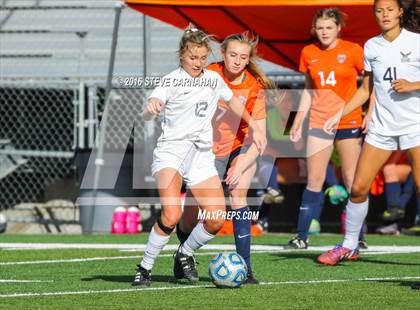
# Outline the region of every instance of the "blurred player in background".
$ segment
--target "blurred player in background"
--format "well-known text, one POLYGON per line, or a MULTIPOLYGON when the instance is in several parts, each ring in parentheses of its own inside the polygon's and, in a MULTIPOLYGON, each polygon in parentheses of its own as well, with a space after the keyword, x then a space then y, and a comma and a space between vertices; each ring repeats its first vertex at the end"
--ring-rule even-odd
POLYGON ((310 113, 307 146, 308 157, 307 162, 308 177, 307 186, 303 193, 299 213, 297 236, 291 240, 285 248, 294 249, 306 249, 308 245, 308 230, 314 215, 318 214, 323 200, 322 188, 325 180, 327 168, 335 144, 340 157, 343 180, 348 191, 351 187, 362 143, 361 134, 367 122, 362 120, 362 111, 361 106, 340 120, 335 137, 328 136, 323 130, 324 122, 343 106, 344 102, 350 99, 357 89, 357 76, 363 72, 363 49, 358 45, 340 38, 340 32, 344 24, 344 14, 336 8, 328 8, 317 11, 313 19, 312 31, 318 42, 307 46, 302 50, 299 70, 305 74, 305 87, 297 114, 292 127, 290 137, 295 142, 301 139, 304 119, 309 111, 310 113))

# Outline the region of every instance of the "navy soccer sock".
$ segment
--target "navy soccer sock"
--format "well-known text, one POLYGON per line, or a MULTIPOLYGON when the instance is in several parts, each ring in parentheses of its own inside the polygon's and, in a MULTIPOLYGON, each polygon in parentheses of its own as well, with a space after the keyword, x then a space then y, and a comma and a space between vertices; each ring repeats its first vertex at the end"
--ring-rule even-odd
POLYGON ((325 200, 325 196, 323 194, 320 196, 320 200, 319 207, 313 209, 312 218, 313 219, 318 220, 316 221, 320 222, 320 218, 324 207, 325 200))
POLYGON ((405 207, 413 194, 414 194, 415 190, 415 183, 411 172, 407 178, 407 179, 402 188, 401 194, 398 200, 398 206, 401 208, 405 208, 405 207))
POLYGON ((319 210, 321 206, 322 192, 315 192, 305 189, 302 196, 302 200, 299 211, 298 228, 298 237, 303 240, 307 240, 307 236, 310 224, 312 220, 314 215, 321 213, 319 210))
POLYGON ((234 233, 236 249, 237 253, 244 259, 248 268, 248 272, 252 273, 250 258, 251 233, 251 219, 248 219, 248 217, 250 210, 248 206, 235 210, 236 214, 233 220, 234 233))
POLYGON ((279 186, 277 182, 277 177, 278 171, 277 167, 273 161, 266 158, 260 159, 258 175, 259 173, 259 181, 261 186, 265 188, 269 186, 270 187, 274 189, 279 190, 279 186))
POLYGON ((387 208, 388 210, 392 208, 397 208, 398 206, 398 200, 400 196, 401 190, 400 183, 396 182, 391 182, 389 183, 385 183, 385 191, 387 208))

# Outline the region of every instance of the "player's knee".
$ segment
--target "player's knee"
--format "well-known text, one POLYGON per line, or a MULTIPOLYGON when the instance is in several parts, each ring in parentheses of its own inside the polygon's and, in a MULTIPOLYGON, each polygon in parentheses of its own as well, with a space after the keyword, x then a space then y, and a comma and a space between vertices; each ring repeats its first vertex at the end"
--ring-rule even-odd
POLYGON ((161 223, 165 226, 167 227, 174 228, 179 221, 180 221, 181 217, 182 214, 177 212, 162 212, 160 219, 161 223))
POLYGON ((215 234, 221 229, 223 225, 225 220, 222 218, 215 218, 217 219, 206 220, 205 225, 206 230, 211 234, 215 234))
POLYGON ((394 179, 397 178, 396 175, 396 170, 395 172, 396 167, 395 165, 389 164, 387 165, 385 165, 382 170, 383 170, 383 172, 385 180, 386 181, 390 179, 394 179))
POLYGON ((351 191, 351 195, 350 193, 351 198, 358 200, 362 199, 367 198, 369 191, 370 188, 369 185, 358 183, 354 183, 352 186, 351 191))

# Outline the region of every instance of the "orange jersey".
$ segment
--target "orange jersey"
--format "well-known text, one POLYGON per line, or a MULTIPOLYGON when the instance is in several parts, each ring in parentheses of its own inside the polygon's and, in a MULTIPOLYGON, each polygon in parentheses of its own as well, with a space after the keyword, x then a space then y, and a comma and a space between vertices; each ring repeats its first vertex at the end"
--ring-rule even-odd
MULTIPOLYGON (((310 127, 315 128, 322 128, 326 120, 337 112, 353 95, 357 89, 357 76, 362 73, 364 67, 363 62, 363 49, 357 44, 340 39, 336 47, 330 50, 323 50, 316 44, 311 44, 304 47, 301 53, 299 71, 310 76, 312 83, 312 88, 318 91, 313 91, 313 97, 311 105, 310 127)), ((360 107, 341 119, 338 129, 356 128, 361 127, 362 121, 362 108, 360 107)))
MULTIPOLYGON (((248 126, 241 118, 234 114, 225 102, 220 100, 218 103, 218 107, 213 119, 213 151, 217 157, 223 157, 227 156, 233 151, 246 144, 250 144, 251 140, 248 136, 248 126)), ((233 85, 228 81, 224 74, 222 63, 215 63, 208 66, 207 69, 215 71, 220 74, 223 79, 233 92, 253 118, 257 120, 266 118, 265 103, 265 99, 262 85, 251 73, 245 70, 245 79, 241 84, 233 85)))

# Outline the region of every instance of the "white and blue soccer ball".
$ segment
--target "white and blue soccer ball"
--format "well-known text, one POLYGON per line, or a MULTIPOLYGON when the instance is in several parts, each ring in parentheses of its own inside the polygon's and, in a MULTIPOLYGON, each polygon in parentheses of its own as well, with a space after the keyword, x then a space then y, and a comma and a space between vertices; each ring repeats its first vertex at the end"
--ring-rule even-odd
POLYGON ((218 254, 214 256, 210 263, 209 268, 209 275, 212 281, 217 287, 222 288, 233 288, 238 287, 246 280, 247 276, 247 268, 246 264, 244 260, 240 255, 235 252, 224 252, 218 254))

